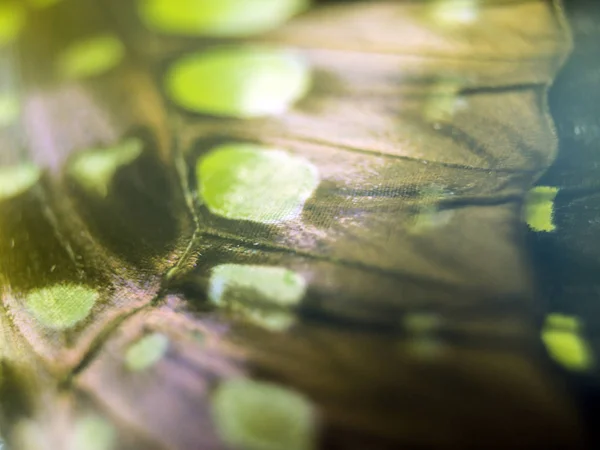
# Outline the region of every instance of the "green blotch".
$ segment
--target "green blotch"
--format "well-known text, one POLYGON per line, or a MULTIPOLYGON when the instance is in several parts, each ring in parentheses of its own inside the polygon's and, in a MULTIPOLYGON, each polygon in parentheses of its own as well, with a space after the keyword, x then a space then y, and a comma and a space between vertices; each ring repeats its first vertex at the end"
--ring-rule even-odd
POLYGON ((26 16, 24 8, 17 3, 13 2, 9 2, 0 4, 0 47, 12 43, 18 36, 24 25, 26 20, 26 16))
POLYGON ((549 232, 553 231, 557 228, 553 222, 554 208, 554 200, 559 190, 559 188, 547 186, 539 186, 530 190, 526 196, 524 208, 524 217, 526 222, 533 231, 542 232, 549 232))
POLYGON ((19 99, 16 95, 12 94, 8 94, 0 94, 0 127, 5 127, 10 125, 16 121, 20 113, 20 103, 19 99))
POLYGON ((15 197, 25 192, 38 182, 42 173, 39 168, 30 164, 21 164, 23 165, 0 167, 0 200, 3 200, 15 197))
POLYGON ((217 428, 223 441, 234 448, 250 450, 308 450, 316 448, 316 412, 310 401, 300 393, 269 383, 240 379, 234 379, 223 382, 217 389, 213 397, 213 413, 217 428))
POLYGON ((309 0, 156 0, 138 0, 138 9, 141 18, 148 28, 163 33, 186 35, 199 35, 220 37, 245 36, 263 32, 278 26, 306 8, 309 4, 309 0))
POLYGON ((167 350, 169 345, 168 339, 165 335, 158 333, 153 333, 142 338, 128 348, 125 357, 125 364, 128 369, 132 371, 141 371, 149 368, 156 364, 163 357, 167 350))
POLYGON ((110 450, 115 447, 116 439, 116 433, 114 427, 105 420, 95 415, 91 415, 78 420, 75 425, 74 432, 70 442, 69 450, 110 450))
POLYGON ((78 79, 91 77, 103 74, 118 65, 123 59, 125 54, 125 50, 123 45, 117 37, 110 34, 103 34, 89 39, 76 42, 68 47, 59 57, 57 63, 57 69, 58 73, 62 78, 69 79, 78 79))
POLYGON ((110 183, 118 169, 131 163, 139 157, 143 149, 143 143, 140 139, 130 138, 113 147, 102 149, 90 149, 77 154, 68 169, 69 173, 84 189, 93 194, 104 197, 108 194, 110 183))
POLYGON ((28 308, 35 318, 44 326, 57 330, 62 330, 70 328, 86 318, 90 313, 92 308, 100 296, 96 291, 87 287, 81 285, 67 284, 58 284, 56 285, 35 290, 29 293, 26 298, 26 303, 28 308))
POLYGON ((569 370, 581 372, 589 370, 593 364, 593 354, 588 344, 580 332, 581 328, 581 324, 577 318, 558 314, 552 314, 547 317, 542 333, 542 339, 551 357, 557 362, 569 370))
POLYGON ((310 73, 304 61, 296 55, 287 51, 254 47, 233 48, 227 47, 187 56, 175 62, 169 70, 166 77, 166 90, 169 97, 179 106, 193 112, 224 117, 245 118, 257 117, 283 113, 294 103, 306 94, 310 86, 310 73))
POLYGON ((295 320, 290 308, 298 304, 304 296, 306 291, 306 282, 298 273, 281 267, 275 267, 251 265, 223 264, 213 268, 209 282, 208 293, 209 300, 217 306, 224 308, 237 314, 252 322, 274 331, 284 330, 291 326, 295 320))
POLYGON ((319 183, 318 171, 314 165, 302 158, 294 156, 280 150, 274 150, 248 144, 231 144, 218 147, 198 161, 196 170, 200 194, 207 208, 214 214, 233 220, 245 220, 263 223, 276 223, 295 219, 300 215, 307 199, 313 194, 319 183))
POLYGON ((470 24, 476 22, 479 15, 479 6, 480 0, 433 0, 428 8, 431 20, 440 26, 458 26, 470 24))

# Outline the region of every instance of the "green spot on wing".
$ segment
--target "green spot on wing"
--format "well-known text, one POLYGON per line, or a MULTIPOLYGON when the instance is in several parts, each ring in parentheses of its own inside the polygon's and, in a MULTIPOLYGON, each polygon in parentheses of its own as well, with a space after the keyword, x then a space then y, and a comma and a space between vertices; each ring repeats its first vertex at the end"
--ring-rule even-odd
POLYGON ((24 9, 16 2, 8 2, 0 4, 0 47, 10 43, 15 39, 16 39, 24 25, 26 17, 24 9))
POLYGON ((38 167, 28 164, 24 164, 17 166, 9 166, 0 168, 0 200, 15 197, 25 192, 33 186, 39 180, 41 173, 38 167))
POLYGON ((276 27, 307 7, 309 0, 157 0, 138 0, 139 13, 148 28, 161 32, 172 34, 192 35, 229 36, 244 36, 262 32, 276 27))
POLYGON ((167 74, 166 81, 167 94, 177 105, 194 112, 219 116, 243 118, 256 117, 281 113, 306 94, 310 84, 310 77, 308 67, 298 56, 286 51, 246 47, 244 48, 223 48, 187 56, 174 63, 167 74))
POLYGON ((315 448, 316 428, 316 413, 308 399, 296 392, 273 384, 240 379, 224 381, 217 389, 213 398, 213 413, 218 430, 223 440, 234 448, 242 448, 248 450, 309 450, 315 448))
POLYGON ((103 419, 97 416, 91 415, 78 420, 75 425, 74 433, 71 439, 69 450, 110 450, 114 447, 116 440, 116 434, 113 426, 103 419))
POLYGON ((209 282, 208 295, 211 302, 268 329, 275 331, 283 330, 291 326, 294 321, 294 314, 288 309, 299 303, 305 295, 306 287, 305 280, 298 274, 290 270, 280 267, 272 267, 251 265, 223 264, 213 268, 209 282))
POLYGON ((197 165, 197 175, 201 197, 209 210, 213 213, 232 220, 245 220, 266 223, 275 223, 294 219, 300 215, 305 202, 313 193, 319 182, 317 169, 310 162, 280 150, 268 150, 254 145, 232 144, 216 148, 206 156, 200 159, 197 165))
POLYGON ((86 318, 90 313, 92 308, 98 299, 99 295, 96 291, 84 286, 71 284, 60 284, 35 290, 29 293, 26 298, 26 305, 35 318, 43 325, 51 329, 61 330, 70 328, 86 318))
POLYGON ((57 70, 60 76, 66 79, 77 79, 90 77, 102 74, 117 66, 121 61, 125 54, 124 46, 117 37, 110 34, 103 34, 92 38, 75 43, 68 47, 60 56, 57 62, 57 70))
POLYGON ((102 197, 107 196, 109 185, 116 171, 121 167, 129 164, 139 157, 142 151, 143 144, 140 140, 132 138, 124 141, 120 144, 111 148, 101 149, 91 149, 77 154, 75 158, 69 167, 69 174, 83 187, 89 192, 102 197))
POLYGON ((159 333, 156 333, 145 336, 129 347, 125 356, 125 364, 128 369, 132 371, 140 371, 149 368, 158 362, 163 357, 169 346, 169 342, 167 337, 159 333))
POLYGON ((542 339, 551 357, 558 363, 570 370, 575 371, 584 371, 590 369, 593 364, 593 357, 592 352, 588 344, 580 332, 581 328, 581 324, 577 318, 558 314, 550 314, 547 318, 542 333, 542 339))
POLYGON ((17 119, 20 112, 20 103, 17 95, 5 93, 0 95, 0 127, 4 127, 10 125, 17 119))
POLYGON ((529 191, 525 200, 524 213, 525 221, 533 231, 544 232, 554 231, 556 227, 553 222, 554 206, 554 201, 559 189, 555 187, 545 186, 538 186, 529 191))

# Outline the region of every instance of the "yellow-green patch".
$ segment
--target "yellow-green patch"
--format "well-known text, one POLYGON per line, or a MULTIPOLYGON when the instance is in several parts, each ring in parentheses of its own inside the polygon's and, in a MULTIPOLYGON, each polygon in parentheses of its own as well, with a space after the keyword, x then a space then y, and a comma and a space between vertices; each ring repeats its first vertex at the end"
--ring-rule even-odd
POLYGON ((64 330, 72 327, 86 318, 90 313, 99 296, 96 291, 85 286, 72 284, 59 284, 31 291, 26 297, 26 304, 29 310, 32 314, 43 326, 57 330, 64 330))
POLYGON ((116 432, 113 426, 101 417, 94 415, 91 415, 77 420, 68 450, 110 450, 115 447, 116 439, 116 432))
POLYGON ((0 167, 0 201, 6 199, 15 197, 25 192, 38 182, 42 173, 39 168, 30 164, 21 164, 23 165, 0 167))
POLYGON ((308 6, 310 0, 157 0, 138 0, 138 9, 141 18, 148 28, 162 33, 186 35, 200 35, 220 37, 239 36, 245 36, 262 32, 277 27, 308 6))
POLYGON ((479 0, 433 0, 429 7, 430 19, 440 26, 448 25, 457 26, 470 24, 475 22, 479 15, 479 0))
POLYGON ((460 95, 461 86, 458 82, 452 81, 440 82, 432 86, 424 106, 423 114, 426 120, 433 123, 444 123, 451 122, 457 110, 464 104, 465 100, 460 95))
POLYGON ((524 209, 524 217, 526 222, 533 231, 542 232, 549 232, 553 231, 557 228, 553 222, 554 208, 554 201, 559 189, 555 187, 545 186, 539 186, 530 190, 526 195, 524 209))
POLYGON ((2 93, 0 96, 0 127, 4 127, 13 124, 17 119, 19 115, 20 111, 20 104, 19 99, 16 95, 7 93, 2 93))
POLYGON ((299 393, 274 384, 242 379, 234 379, 223 382, 217 389, 213 397, 213 415, 221 438, 233 448, 249 450, 309 450, 315 448, 316 434, 316 412, 310 401, 299 393))
POLYGON ((310 72, 303 59, 293 53, 283 50, 249 47, 227 47, 189 55, 173 63, 166 76, 166 91, 171 100, 179 106, 193 112, 217 116, 241 118, 257 117, 283 113, 294 103, 306 94, 310 86, 310 72))
POLYGON ((125 53, 124 47, 120 40, 115 36, 111 34, 103 34, 76 42, 67 47, 58 58, 57 63, 57 71, 60 76, 65 79, 78 79, 96 76, 107 72, 118 65, 124 57, 125 53))
POLYGON ((77 154, 69 166, 68 170, 71 177, 79 183, 86 191, 99 196, 104 197, 108 194, 110 183, 118 169, 131 163, 137 159, 142 152, 143 144, 141 140, 134 138, 130 138, 112 147, 103 149, 90 149, 77 154))
POLYGON ((575 371, 585 371, 590 369, 593 364, 593 354, 588 344, 584 338, 580 333, 581 325, 577 318, 563 315, 552 314, 547 317, 542 333, 542 339, 551 357, 558 363, 570 370, 575 371))
POLYGON ((24 8, 17 2, 7 2, 3 3, 0 3, 0 47, 8 44, 14 41, 18 36, 25 23, 26 17, 24 8))
POLYGON ((214 214, 233 220, 245 220, 263 223, 275 223, 294 219, 300 215, 307 199, 313 194, 319 183, 318 171, 315 166, 306 160, 283 151, 246 144, 231 144, 217 147, 198 161, 196 171, 201 198, 208 209, 214 214))
POLYGON ((286 268, 251 265, 225 264, 213 267, 209 282, 208 295, 211 302, 218 306, 234 312, 252 322, 274 331, 281 331, 291 326, 294 321, 294 315, 289 309, 300 302, 305 295, 306 287, 306 282, 299 274, 286 268))
POLYGON ((163 357, 167 350, 169 345, 169 340, 165 335, 158 333, 154 333, 145 336, 129 347, 125 356, 125 364, 128 369, 132 371, 139 371, 147 369, 153 366, 163 357))

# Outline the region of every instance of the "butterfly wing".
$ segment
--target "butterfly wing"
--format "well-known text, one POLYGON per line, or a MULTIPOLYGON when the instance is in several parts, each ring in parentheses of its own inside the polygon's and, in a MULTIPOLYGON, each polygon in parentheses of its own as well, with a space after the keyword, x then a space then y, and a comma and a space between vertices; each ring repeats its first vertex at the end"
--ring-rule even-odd
POLYGON ((531 277, 521 242, 520 208, 525 191, 554 158, 556 142, 545 104, 546 91, 570 46, 559 8, 551 2, 460 4, 459 14, 446 3, 359 2, 318 5, 280 26, 271 26, 303 8, 279 11, 261 33, 231 37, 230 15, 203 23, 201 36, 190 35, 190 17, 179 13, 196 2, 100 2, 65 0, 40 11, 29 7, 28 21, 16 46, 24 103, 17 134, 30 157, 43 170, 22 177, 31 181, 3 201, 2 246, 3 304, 12 339, 24 341, 24 356, 5 356, 5 367, 18 372, 25 365, 36 391, 27 385, 14 390, 32 393, 37 403, 20 415, 7 408, 4 433, 15 448, 74 448, 96 435, 106 448, 313 448, 317 442, 332 448, 419 446, 443 448, 489 444, 576 447, 580 436, 576 414, 546 362, 536 329, 531 277), (523 17, 537 17, 526 27, 523 17))

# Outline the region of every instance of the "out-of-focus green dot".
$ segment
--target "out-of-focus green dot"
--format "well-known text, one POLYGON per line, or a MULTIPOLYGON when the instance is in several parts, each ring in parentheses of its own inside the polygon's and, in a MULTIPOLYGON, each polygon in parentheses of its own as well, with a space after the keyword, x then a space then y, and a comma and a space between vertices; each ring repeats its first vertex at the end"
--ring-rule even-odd
POLYGON ((115 447, 116 439, 116 432, 113 426, 104 419, 95 415, 90 415, 80 419, 75 423, 74 432, 69 445, 68 450, 110 450, 115 447))
POLYGON ((0 167, 0 201, 9 198, 15 197, 27 191, 36 183, 37 183, 41 175, 41 172, 39 168, 30 164, 23 164, 21 165, 0 167))
POLYGON ((115 36, 110 34, 102 34, 97 36, 76 42, 67 47, 59 57, 57 61, 57 69, 58 73, 62 78, 69 79, 78 79, 91 77, 103 74, 118 65, 124 57, 125 53, 124 47, 120 40, 115 36))
POLYGON ((6 2, 4 3, 0 3, 0 47, 8 44, 15 40, 18 36, 25 23, 26 17, 24 8, 16 2, 6 2))
POLYGON ((276 27, 283 23, 296 14, 307 8, 310 0, 138 0, 138 9, 141 18, 148 28, 162 33, 186 35, 200 35, 220 37, 239 36, 245 36, 262 32, 276 27))
POLYGON ((213 395, 213 415, 219 432, 223 440, 233 448, 249 450, 309 450, 315 448, 316 436, 316 412, 310 401, 299 393, 274 384, 242 379, 235 379, 222 382, 213 395))
POLYGON ((554 206, 554 200, 559 190, 559 188, 547 186, 539 186, 530 190, 525 198, 524 213, 525 221, 533 231, 542 232, 549 232, 553 231, 557 228, 553 222, 554 206))
POLYGON ((118 169, 131 163, 139 157, 143 149, 143 144, 141 140, 134 138, 130 138, 112 147, 103 149, 91 149, 83 151, 76 156, 69 166, 69 174, 85 189, 89 192, 104 198, 108 193, 111 180, 118 169))
POLYGON ((210 115, 239 118, 250 118, 284 113, 290 106, 306 94, 310 86, 310 74, 307 65, 298 55, 282 50, 249 47, 239 48, 227 47, 189 55, 175 62, 170 68, 166 76, 166 88, 168 96, 179 106, 193 112, 210 115))
POLYGON ((279 150, 271 150, 248 144, 231 144, 218 147, 199 160, 197 166, 197 176, 201 197, 208 209, 214 214, 233 220, 245 220, 263 223, 274 223, 291 220, 300 215, 306 201, 313 193, 319 183, 318 171, 314 165, 304 159, 279 150))
POLYGON ((594 360, 592 352, 588 344, 580 332, 581 328, 581 324, 576 317, 554 314, 550 314, 547 318, 542 333, 542 339, 550 355, 555 361, 571 371, 585 371, 590 369, 594 360))
POLYGON ((20 102, 18 96, 8 93, 0 93, 0 127, 4 127, 10 125, 16 121, 19 115, 20 111, 20 102))
POLYGON ((430 19, 438 26, 462 26, 474 23, 477 19, 479 15, 479 4, 481 0, 432 0, 428 6, 430 19))
POLYGON ((213 267, 209 282, 208 295, 211 302, 237 314, 252 322, 272 331, 281 331, 290 327, 294 321, 294 313, 287 309, 298 304, 305 295, 306 287, 305 280, 297 273, 282 267, 274 267, 253 265, 224 264, 213 267))
POLYGON ((67 284, 58 284, 56 285, 35 290, 29 293, 26 298, 26 305, 36 319, 43 325, 49 328, 58 330, 62 330, 70 328, 86 318, 90 313, 92 308, 100 296, 96 291, 87 287, 81 285, 67 284))
POLYGON ((158 333, 153 333, 142 338, 130 346, 127 351, 125 357, 125 364, 128 369, 132 371, 139 371, 144 370, 153 366, 163 357, 167 350, 169 345, 168 339, 165 335, 158 333))

